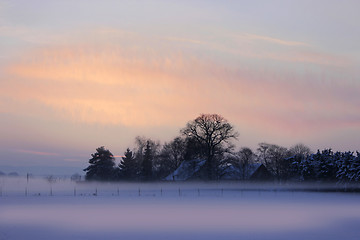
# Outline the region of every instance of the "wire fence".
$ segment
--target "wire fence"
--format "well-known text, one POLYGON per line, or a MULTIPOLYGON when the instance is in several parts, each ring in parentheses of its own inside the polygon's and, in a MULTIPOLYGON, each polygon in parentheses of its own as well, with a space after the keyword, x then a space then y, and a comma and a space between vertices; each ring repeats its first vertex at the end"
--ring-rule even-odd
POLYGON ((273 190, 257 188, 242 188, 238 186, 228 185, 206 184, 189 184, 185 183, 181 184, 175 183, 155 183, 151 184, 133 183, 128 184, 124 183, 114 183, 110 184, 102 183, 91 183, 64 181, 65 182, 55 182, 51 183, 43 181, 15 182, 14 181, 0 184, 0 197, 15 196, 39 196, 62 196, 85 197, 109 196, 116 197, 225 197, 223 196, 242 197, 245 195, 252 195, 256 194, 260 195, 266 192, 277 192, 277 190, 273 190))
POLYGON ((42 179, 24 179, 20 178, 8 179, 0 178, 0 197, 13 196, 66 196, 81 197, 90 196, 94 197, 101 196, 124 197, 222 197, 273 196, 295 194, 299 192, 345 192, 360 193, 359 185, 346 188, 342 187, 319 185, 285 185, 242 183, 244 182, 208 183, 189 183, 169 182, 147 183, 110 183, 88 182, 78 182, 67 179, 62 179, 54 181, 49 181, 42 179))
POLYGON ((170 189, 144 189, 140 188, 134 189, 106 189, 102 188, 86 189, 75 187, 72 189, 59 191, 53 188, 47 189, 37 190, 29 188, 26 188, 22 191, 15 191, 8 189, 5 191, 0 191, 0 197, 6 197, 15 196, 19 197, 23 196, 27 197, 34 196, 42 197, 46 196, 57 197, 55 196, 92 197, 156 197, 182 197, 186 198, 201 197, 242 197, 258 195, 256 196, 275 195, 283 193, 276 190, 271 191, 257 190, 248 190, 236 189, 232 190, 228 189, 210 189, 196 188, 190 189, 186 188, 170 189))

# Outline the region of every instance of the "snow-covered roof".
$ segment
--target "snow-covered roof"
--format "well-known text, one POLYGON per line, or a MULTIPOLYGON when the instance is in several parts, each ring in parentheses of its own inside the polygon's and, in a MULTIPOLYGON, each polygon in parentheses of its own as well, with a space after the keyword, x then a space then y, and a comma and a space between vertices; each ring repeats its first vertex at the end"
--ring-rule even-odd
MULTIPOLYGON (((181 164, 174 172, 167 176, 164 180, 169 181, 185 181, 190 179, 199 172, 206 162, 206 160, 200 159, 196 159, 192 160, 187 160, 181 163, 181 164)), ((243 167, 239 167, 232 165, 223 166, 223 170, 220 179, 225 180, 249 180, 250 178, 257 170, 262 164, 260 163, 254 163, 243 167)))
POLYGON ((248 180, 262 164, 260 163, 254 163, 241 167, 237 167, 233 165, 227 166, 229 167, 224 168, 223 175, 222 173, 221 179, 226 180, 248 180))
POLYGON ((184 181, 190 179, 193 175, 199 171, 202 166, 206 163, 206 160, 200 159, 195 159, 193 160, 189 160, 183 161, 179 167, 172 173, 165 178, 165 180, 170 181, 174 181, 172 180, 179 181, 184 181))

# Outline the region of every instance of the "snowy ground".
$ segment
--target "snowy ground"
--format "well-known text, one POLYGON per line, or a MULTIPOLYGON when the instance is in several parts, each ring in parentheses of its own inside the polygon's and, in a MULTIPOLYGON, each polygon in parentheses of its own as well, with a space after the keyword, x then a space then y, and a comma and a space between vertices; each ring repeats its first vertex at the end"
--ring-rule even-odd
POLYGON ((110 184, 78 184, 68 181, 50 183, 40 180, 32 180, 28 183, 23 179, 1 179, 0 184, 1 189, 0 202, 0 239, 141 239, 243 239, 356 239, 360 237, 360 194, 348 193, 330 193, 274 191, 271 187, 262 187, 262 191, 254 190, 253 186, 240 187, 237 183, 227 184, 130 184, 126 185, 110 184))

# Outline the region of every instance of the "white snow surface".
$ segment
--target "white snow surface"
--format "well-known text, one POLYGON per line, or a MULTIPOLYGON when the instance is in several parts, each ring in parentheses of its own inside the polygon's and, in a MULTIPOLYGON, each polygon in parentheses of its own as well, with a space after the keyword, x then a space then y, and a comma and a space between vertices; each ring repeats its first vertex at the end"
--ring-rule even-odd
POLYGON ((0 240, 15 239, 118 239, 207 239, 274 239, 279 240, 327 239, 360 239, 360 195, 352 193, 330 193, 278 191, 269 186, 243 186, 239 183, 215 184, 194 183, 172 184, 167 183, 147 184, 102 184, 98 183, 84 184, 67 181, 51 183, 40 180, 32 180, 28 183, 24 180, 13 180, 0 181, 1 192, 0 199, 0 240))

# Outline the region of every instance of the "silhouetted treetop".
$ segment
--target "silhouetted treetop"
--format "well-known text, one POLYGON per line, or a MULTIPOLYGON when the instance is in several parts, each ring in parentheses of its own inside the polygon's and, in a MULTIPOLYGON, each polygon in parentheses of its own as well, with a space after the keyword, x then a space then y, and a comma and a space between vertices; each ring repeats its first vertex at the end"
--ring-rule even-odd
POLYGON ((95 153, 91 154, 92 158, 88 160, 90 165, 86 168, 83 170, 87 173, 86 174, 85 176, 86 180, 114 180, 115 178, 115 173, 114 169, 115 163, 115 159, 112 153, 107 149, 106 150, 104 146, 97 148, 95 153))
POLYGON ((135 158, 132 151, 131 152, 129 148, 128 147, 125 153, 124 152, 124 157, 122 157, 122 160, 119 165, 120 173, 120 178, 121 178, 125 180, 130 180, 136 177, 136 169, 137 171, 136 165, 135 158))
POLYGON ((233 139, 237 139, 238 135, 233 126, 225 119, 221 116, 217 114, 201 114, 200 116, 193 120, 187 123, 186 127, 181 130, 182 134, 189 138, 193 138, 204 148, 207 162, 208 170, 208 176, 210 180, 216 179, 216 164, 214 158, 216 154, 222 154, 227 150, 232 147, 231 140, 233 139))

